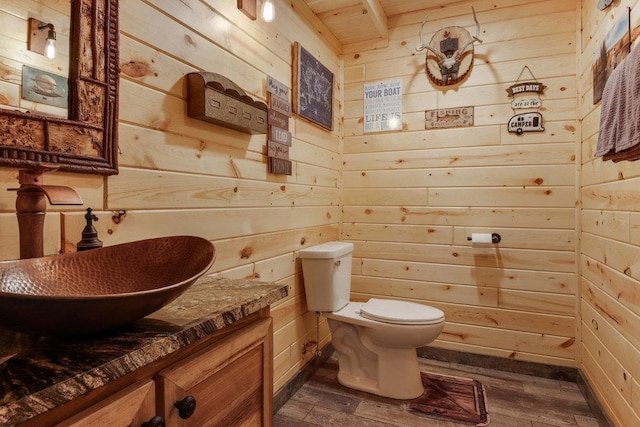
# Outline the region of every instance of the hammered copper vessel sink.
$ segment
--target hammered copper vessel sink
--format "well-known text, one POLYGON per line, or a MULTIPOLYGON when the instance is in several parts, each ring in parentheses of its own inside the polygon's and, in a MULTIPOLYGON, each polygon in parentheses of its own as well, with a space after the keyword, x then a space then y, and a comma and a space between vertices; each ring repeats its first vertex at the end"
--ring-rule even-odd
POLYGON ((138 241, 81 252, 69 253, 38 258, 0 262, 0 327, 18 332, 36 335, 68 335, 83 334, 107 330, 123 325, 146 316, 174 300, 210 268, 215 258, 215 248, 211 242, 202 238, 190 236, 173 236, 138 241))

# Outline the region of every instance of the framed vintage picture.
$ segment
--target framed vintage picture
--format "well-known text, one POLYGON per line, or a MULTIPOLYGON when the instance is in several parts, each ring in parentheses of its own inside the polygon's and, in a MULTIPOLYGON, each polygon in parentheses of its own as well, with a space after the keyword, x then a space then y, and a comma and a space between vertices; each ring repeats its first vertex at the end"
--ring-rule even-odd
POLYGON ((328 68, 323 65, 296 41, 293 46, 293 112, 328 130, 333 130, 333 91, 334 75, 328 68))
POLYGON ((22 98, 33 102, 51 105, 59 108, 68 109, 68 78, 50 72, 23 65, 22 80, 22 98))

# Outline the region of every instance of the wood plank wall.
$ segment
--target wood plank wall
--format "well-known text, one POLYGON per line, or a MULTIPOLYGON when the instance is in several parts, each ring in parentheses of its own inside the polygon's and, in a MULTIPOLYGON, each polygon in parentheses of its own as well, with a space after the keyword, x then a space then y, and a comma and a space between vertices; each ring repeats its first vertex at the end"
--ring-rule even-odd
MULTIPOLYGON (((276 1, 277 16, 273 24, 250 20, 236 8, 236 1, 222 0, 128 0, 120 2, 121 83, 120 90, 120 174, 106 178, 76 174, 54 173, 44 178, 46 183, 73 186, 85 200, 85 206, 78 209, 48 207, 46 253, 75 249, 84 225, 83 207, 91 206, 100 219, 95 225, 105 245, 164 235, 187 234, 202 236, 216 243, 217 259, 210 273, 286 283, 290 286, 290 296, 272 307, 274 322, 275 391, 294 375, 314 353, 303 344, 316 340, 315 315, 306 311, 300 266, 295 252, 302 247, 338 238, 340 215, 340 131, 339 112, 340 86, 335 84, 335 131, 330 133, 296 118, 289 121, 294 140, 290 152, 293 168, 293 176, 267 174, 265 135, 249 135, 186 117, 186 72, 212 71, 230 78, 255 99, 267 102, 265 85, 267 74, 291 87, 291 45, 297 40, 340 78, 340 58, 282 2, 276 1), (127 212, 116 220, 118 210, 127 212)), ((0 22, 14 22, 25 30, 10 50, 0 50, 0 63, 12 72, 0 74, 0 95, 18 93, 20 67, 16 64, 26 50, 26 20, 41 6, 24 4, 25 8, 12 1, 12 10, 1 13, 0 22)), ((0 195, 0 259, 18 258, 18 237, 14 206, 16 194, 1 190, 0 195)), ((16 187, 16 169, 0 168, 0 188, 16 187)), ((328 330, 322 322, 322 345, 328 343, 328 330)), ((0 28, 3 40, 10 36, 0 28)))
MULTIPOLYGON (((389 47, 345 54, 344 183, 344 220, 342 237, 355 243, 353 298, 363 300, 373 296, 389 297, 426 303, 444 310, 447 321, 443 332, 433 345, 437 347, 565 366, 576 366, 576 187, 576 1, 556 1, 475 0, 389 18, 389 47), (425 76, 425 53, 415 53, 419 28, 426 13, 429 17, 423 37, 428 41, 436 30, 457 24, 476 34, 471 7, 475 7, 484 43, 476 46, 475 65, 467 82, 438 91, 425 76), (363 134, 363 83, 399 78, 403 81, 403 131, 363 134), (546 131, 518 136, 507 132, 507 122, 514 113, 506 89, 516 82, 525 65, 547 88, 541 98, 546 131), (475 106, 474 127, 425 131, 425 109, 475 106), (489 248, 472 247, 466 238, 476 232, 498 233, 503 237, 499 245, 489 248)), ((532 80, 526 71, 523 78, 532 80)))
POLYGON ((636 9, 634 15, 639 16, 640 0, 621 0, 605 11, 597 11, 596 0, 582 1, 580 58, 578 73, 580 116, 582 120, 580 185, 582 198, 580 272, 581 297, 579 309, 582 342, 579 348, 580 366, 594 389, 599 399, 616 425, 621 426, 640 425, 640 271, 638 263, 640 256, 640 215, 638 211, 640 168, 639 162, 605 162, 593 156, 597 144, 601 103, 593 105, 593 86, 592 59, 602 43, 607 33, 620 18, 626 14, 629 7, 636 9))

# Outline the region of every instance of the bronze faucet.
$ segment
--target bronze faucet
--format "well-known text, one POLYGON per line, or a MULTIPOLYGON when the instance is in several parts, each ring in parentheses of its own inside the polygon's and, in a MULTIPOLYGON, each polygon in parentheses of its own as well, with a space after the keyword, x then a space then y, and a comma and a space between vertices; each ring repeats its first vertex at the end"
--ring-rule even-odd
POLYGON ((47 185, 42 184, 42 175, 47 172, 56 170, 60 167, 57 165, 40 163, 35 168, 19 170, 19 188, 8 189, 8 191, 17 191, 16 206, 20 238, 20 259, 43 257, 44 223, 46 206, 45 195, 51 205, 82 205, 83 201, 74 189, 65 186, 47 185))

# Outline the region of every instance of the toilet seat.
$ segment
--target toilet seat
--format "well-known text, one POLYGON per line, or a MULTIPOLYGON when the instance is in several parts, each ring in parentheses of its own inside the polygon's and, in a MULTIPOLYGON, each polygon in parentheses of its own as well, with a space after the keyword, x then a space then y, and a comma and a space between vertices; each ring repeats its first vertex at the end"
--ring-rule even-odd
POLYGON ((436 308, 422 304, 406 301, 388 300, 372 298, 361 306, 360 315, 367 319, 388 323, 403 325, 427 325, 440 323, 444 321, 444 313, 440 310, 436 308))

